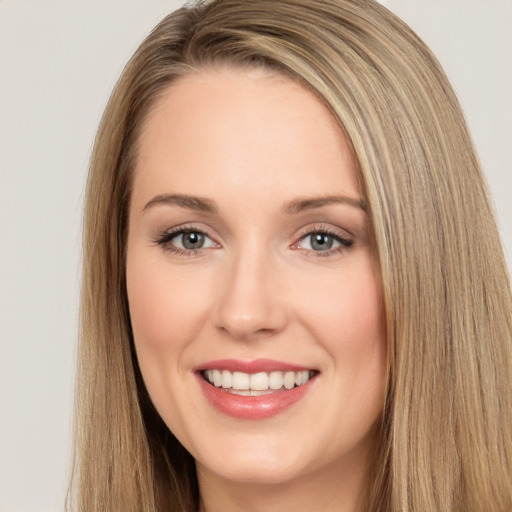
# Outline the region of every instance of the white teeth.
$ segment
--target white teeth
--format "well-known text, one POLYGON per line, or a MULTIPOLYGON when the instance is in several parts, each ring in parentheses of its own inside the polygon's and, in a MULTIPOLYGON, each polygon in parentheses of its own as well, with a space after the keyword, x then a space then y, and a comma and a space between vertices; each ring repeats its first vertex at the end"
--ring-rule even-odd
MULTIPOLYGON (((222 386, 227 388, 232 387, 239 390, 248 390, 250 387, 250 379, 249 374, 240 372, 233 372, 232 386, 222 386)), ((226 369, 224 372, 228 372, 226 369)))
POLYGON ((209 369, 204 372, 205 379, 215 386, 246 396, 257 396, 273 390, 288 389, 307 383, 310 377, 310 372, 307 370, 297 372, 289 371, 285 372, 275 371, 269 373, 263 372, 252 374, 241 372, 231 372, 228 370, 209 369))
POLYGON ((298 372, 294 375, 296 375, 295 379, 295 385, 298 386, 302 384, 307 382, 309 379, 309 371, 304 371, 298 372))
POLYGON ((269 385, 269 376, 263 372, 250 375, 250 390, 264 390, 268 389, 269 385))
MULTIPOLYGON (((222 383, 222 379, 221 372, 218 370, 213 370, 213 384, 217 387, 221 387, 222 383)), ((209 381, 212 382, 212 380, 209 381)))
POLYGON ((232 386, 232 382, 233 380, 231 372, 224 370, 221 375, 221 386, 224 388, 231 388, 232 386))
POLYGON ((284 378, 284 386, 288 389, 292 389, 295 385, 295 373, 291 371, 285 373, 284 378))
POLYGON ((283 373, 278 371, 274 371, 269 374, 269 387, 274 390, 282 388, 284 384, 283 379, 283 373))

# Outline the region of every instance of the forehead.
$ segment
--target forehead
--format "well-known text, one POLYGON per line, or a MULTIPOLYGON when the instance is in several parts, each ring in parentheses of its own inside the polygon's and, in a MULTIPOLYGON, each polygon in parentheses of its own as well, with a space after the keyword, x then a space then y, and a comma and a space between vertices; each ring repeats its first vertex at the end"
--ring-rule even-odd
POLYGON ((229 191, 247 195, 252 188, 276 193, 276 188, 299 194, 321 195, 334 192, 360 194, 350 149, 340 128, 325 106, 309 91, 289 78, 261 69, 220 68, 191 73, 171 85, 156 102, 142 127, 134 180, 134 196, 142 188, 148 193, 192 193, 203 196, 220 195, 219 182, 230 186, 229 191))

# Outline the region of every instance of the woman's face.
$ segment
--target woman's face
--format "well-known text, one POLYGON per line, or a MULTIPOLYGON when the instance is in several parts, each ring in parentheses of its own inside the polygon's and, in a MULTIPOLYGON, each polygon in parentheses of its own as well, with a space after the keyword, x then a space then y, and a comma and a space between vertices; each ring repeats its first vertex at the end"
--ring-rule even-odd
POLYGON ((327 110, 311 93, 290 80, 267 71, 223 68, 192 74, 171 85, 156 104, 143 127, 134 177, 127 252, 127 287, 136 352, 149 394, 164 422, 196 460, 200 479, 206 475, 238 482, 286 482, 309 475, 332 471, 356 474, 363 472, 375 439, 374 426, 383 408, 386 345, 380 282, 372 252, 364 204, 347 142, 327 110))

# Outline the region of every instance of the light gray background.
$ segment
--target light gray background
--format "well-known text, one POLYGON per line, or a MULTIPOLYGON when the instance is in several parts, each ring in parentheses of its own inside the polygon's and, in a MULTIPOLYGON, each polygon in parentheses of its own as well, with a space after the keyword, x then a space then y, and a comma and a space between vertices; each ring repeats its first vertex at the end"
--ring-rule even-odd
MULTIPOLYGON (((0 0, 0 512, 62 511, 71 439, 70 433, 80 259, 80 227, 85 176, 94 134, 107 98, 123 66, 142 39, 163 15, 180 5, 181 1, 144 0, 77 1, 0 0)), ((512 154, 510 150, 512 131, 512 0, 382 0, 385 5, 405 19, 435 51, 450 76, 465 109, 493 193, 511 269, 512 241, 512 154)))

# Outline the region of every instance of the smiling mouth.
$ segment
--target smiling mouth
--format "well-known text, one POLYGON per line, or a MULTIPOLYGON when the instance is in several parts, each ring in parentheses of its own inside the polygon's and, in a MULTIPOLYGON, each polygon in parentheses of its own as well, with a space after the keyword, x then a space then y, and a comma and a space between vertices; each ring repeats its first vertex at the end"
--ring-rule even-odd
POLYGON ((305 384, 319 372, 315 370, 289 371, 275 371, 269 372, 247 373, 242 372, 216 369, 201 370, 201 375, 206 382, 228 393, 244 396, 260 396, 290 390, 305 384))

